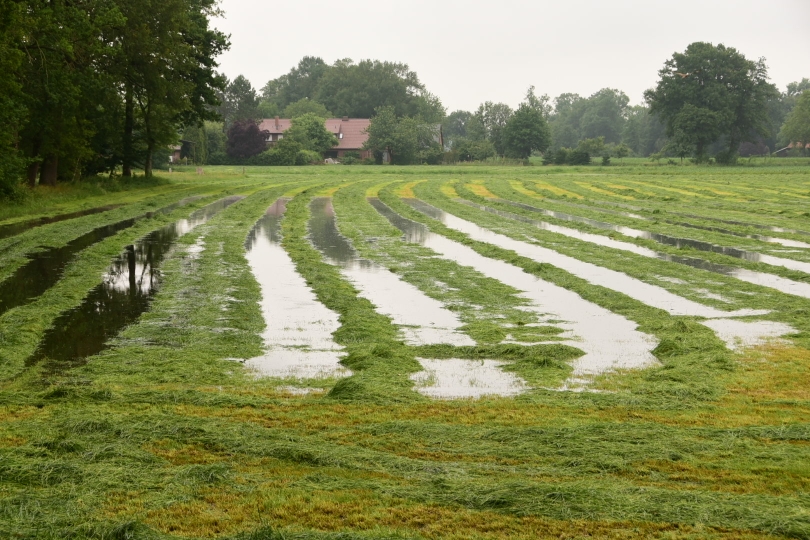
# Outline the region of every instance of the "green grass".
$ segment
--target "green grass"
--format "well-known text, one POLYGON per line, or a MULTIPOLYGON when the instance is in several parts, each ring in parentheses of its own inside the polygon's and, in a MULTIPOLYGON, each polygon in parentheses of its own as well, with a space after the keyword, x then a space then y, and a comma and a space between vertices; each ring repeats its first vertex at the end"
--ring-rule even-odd
MULTIPOLYGON (((207 197, 171 214, 144 221, 79 253, 57 285, 35 301, 0 316, 0 538, 90 538, 357 539, 376 538, 810 538, 810 444, 810 301, 721 276, 588 245, 454 202, 456 196, 538 219, 547 219, 488 199, 486 194, 619 224, 680 233, 760 250, 774 246, 719 233, 630 220, 598 209, 621 210, 608 202, 641 206, 649 217, 673 211, 808 230, 801 194, 810 194, 810 169, 791 165, 716 167, 619 166, 579 168, 481 166, 248 168, 206 168, 206 176, 180 171, 160 182, 100 193, 99 187, 72 186, 69 197, 42 190, 21 208, 0 207, 0 216, 17 220, 117 202, 119 209, 25 232, 0 263, 0 280, 42 245, 59 246, 94 228, 196 193, 207 197), (525 332, 522 344, 502 344, 499 339, 534 322, 515 290, 406 241, 364 199, 373 191, 395 211, 488 257, 506 261, 632 320, 661 342, 655 352, 661 367, 602 375, 592 386, 602 392, 549 391, 567 376, 578 349, 563 345, 532 345, 532 339, 557 335, 554 324, 525 332), (321 302, 339 314, 341 326, 333 338, 344 347, 351 378, 301 381, 326 392, 295 396, 283 390, 289 381, 254 377, 238 360, 261 355, 264 323, 259 305, 260 289, 244 257, 244 238, 269 205, 283 194, 294 195, 282 224, 283 245, 321 302), (183 238, 162 264, 163 283, 148 312, 84 365, 53 374, 24 362, 58 314, 78 304, 123 246, 217 198, 234 192, 247 196, 183 238), (773 309, 767 319, 790 323, 800 332, 786 341, 732 354, 697 318, 673 316, 554 267, 469 238, 417 212, 400 200, 409 193, 480 225, 637 277, 704 304, 733 309, 745 307, 773 309), (309 201, 325 193, 332 195, 340 230, 360 252, 458 313, 476 347, 404 345, 390 319, 382 315, 308 242, 309 201), (414 391, 409 376, 421 369, 415 358, 496 358, 534 387, 519 397, 435 402, 414 391), (697 287, 724 295, 730 305, 699 297, 697 287), (188 257, 185 249, 201 239, 205 247, 197 258, 188 257), (684 284, 657 280, 654 276, 682 279, 684 284)), ((600 235, 602 230, 561 222, 600 235)), ((749 266, 779 275, 775 267, 749 266)))

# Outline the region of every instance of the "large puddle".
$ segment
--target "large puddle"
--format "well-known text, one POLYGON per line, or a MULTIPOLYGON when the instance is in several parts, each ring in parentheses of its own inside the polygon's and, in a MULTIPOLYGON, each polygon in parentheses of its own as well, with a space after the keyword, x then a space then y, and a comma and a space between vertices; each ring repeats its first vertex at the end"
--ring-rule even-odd
POLYGON ((410 379, 414 381, 416 391, 426 396, 436 399, 447 399, 480 398, 486 396, 514 396, 527 390, 526 382, 512 374, 499 369, 505 362, 487 359, 481 360, 447 359, 442 360, 417 358, 424 370, 411 375, 410 379))
POLYGON ((192 213, 189 217, 153 231, 132 245, 114 260, 104 275, 102 283, 92 289, 79 306, 64 313, 55 320, 51 329, 47 331, 37 349, 27 363, 32 364, 46 358, 61 365, 76 363, 103 350, 107 341, 126 326, 134 322, 146 311, 160 284, 161 276, 158 267, 178 239, 204 223, 221 211, 243 197, 233 196, 218 201, 192 213))
MULTIPOLYGON (((675 237, 594 220, 578 216, 538 208, 522 203, 503 200, 508 204, 559 219, 587 224, 599 228, 613 231, 628 237, 645 239, 679 248, 687 247, 702 251, 713 252, 753 262, 759 262, 775 266, 779 266, 798 271, 810 273, 810 263, 772 256, 730 247, 719 246, 711 243, 692 239, 675 237)), ((455 201, 498 214, 498 210, 460 199, 455 201)))
POLYGON ((351 372, 340 364, 341 347, 333 341, 332 335, 339 327, 339 315, 323 305, 301 275, 296 271, 295 264, 281 245, 281 221, 286 210, 287 198, 281 198, 269 207, 265 215, 256 223, 245 243, 247 260, 261 288, 262 297, 260 304, 267 324, 262 336, 267 350, 264 355, 246 360, 245 365, 264 376, 301 379, 340 377, 350 376, 351 372))
MULTIPOLYGON (((472 249, 438 234, 429 232, 425 226, 407 219, 395 213, 378 199, 369 199, 370 203, 396 227, 403 231, 406 240, 422 244, 446 258, 465 266, 471 267, 483 274, 522 291, 522 296, 530 301, 529 309, 536 312, 541 321, 546 321, 564 329, 576 337, 567 343, 584 351, 584 355, 573 362, 574 375, 579 378, 595 375, 619 368, 644 368, 658 363, 650 351, 656 346, 655 338, 636 329, 637 325, 624 317, 583 299, 574 292, 544 281, 508 263, 482 256, 472 249)), ((437 209, 425 205, 420 207, 437 217, 444 213, 437 209)))
MULTIPOLYGON (((702 317, 712 319, 724 319, 743 316, 762 315, 769 311, 745 309, 729 312, 706 306, 676 295, 660 287, 648 284, 622 273, 579 260, 543 247, 516 240, 501 234, 495 233, 470 222, 447 213, 422 201, 414 199, 402 199, 417 210, 444 223, 447 227, 465 233, 473 239, 514 251, 520 255, 541 262, 545 262, 562 269, 591 283, 617 291, 646 304, 666 311, 673 315, 702 317)), ((763 326, 757 322, 745 322, 739 321, 722 336, 726 342, 751 342, 767 338, 774 337, 770 329, 762 335, 763 326)))
POLYGON ((378 312, 390 317, 399 328, 407 344, 415 345, 444 344, 459 346, 475 345, 475 341, 459 330, 463 324, 456 314, 445 308, 442 303, 424 294, 416 287, 404 281, 386 268, 360 257, 349 241, 338 232, 331 198, 315 198, 310 204, 312 215, 309 224, 309 236, 312 243, 330 263, 340 267, 342 273, 358 290, 360 295, 375 305, 378 312))
MULTIPOLYGON (((631 252, 643 256, 680 264, 732 277, 750 283, 775 289, 788 294, 810 298, 810 284, 792 280, 768 273, 749 270, 715 263, 695 258, 662 253, 630 243, 618 241, 604 236, 581 231, 534 220, 467 201, 458 201, 479 209, 518 221, 531 224, 539 228, 603 246, 631 252)), ((626 229, 628 228, 604 224, 613 229, 626 229)), ((524 207, 539 210, 529 206, 520 204, 524 207)))
POLYGON ((134 225, 139 220, 161 214, 166 214, 199 198, 193 196, 153 212, 97 228, 75 239, 60 247, 49 248, 44 251, 28 256, 30 260, 7 279, 0 283, 0 315, 11 309, 32 301, 58 282, 65 268, 74 258, 76 254, 100 241, 134 225))
POLYGON ((32 220, 4 225, 0 226, 0 239, 11 237, 36 227, 85 216, 104 212, 118 208, 123 205, 108 205, 105 206, 49 217, 40 218, 32 220))

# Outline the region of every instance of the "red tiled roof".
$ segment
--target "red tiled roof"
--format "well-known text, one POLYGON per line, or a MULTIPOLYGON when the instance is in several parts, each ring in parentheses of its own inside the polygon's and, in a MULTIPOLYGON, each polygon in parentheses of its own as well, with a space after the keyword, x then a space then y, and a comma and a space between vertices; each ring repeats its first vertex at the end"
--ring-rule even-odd
POLYGON ((333 118, 325 120, 325 127, 334 134, 339 137, 339 144, 335 147, 338 150, 357 150, 361 149, 369 137, 365 131, 369 126, 371 121, 368 119, 349 118, 351 119, 333 118), (342 133, 342 138, 340 138, 340 133, 342 133))
MULTIPOLYGON (((365 131, 369 126, 371 121, 368 119, 349 118, 349 119, 338 118, 325 119, 325 125, 326 129, 337 136, 339 141, 338 145, 333 148, 337 150, 361 150, 368 137, 365 131)), ((272 134, 278 134, 282 133, 291 127, 291 119, 264 119, 260 124, 260 129, 269 131, 272 134)))
POLYGON ((274 119, 263 119, 259 126, 259 130, 266 130, 273 134, 279 134, 284 132, 291 127, 291 119, 274 119))

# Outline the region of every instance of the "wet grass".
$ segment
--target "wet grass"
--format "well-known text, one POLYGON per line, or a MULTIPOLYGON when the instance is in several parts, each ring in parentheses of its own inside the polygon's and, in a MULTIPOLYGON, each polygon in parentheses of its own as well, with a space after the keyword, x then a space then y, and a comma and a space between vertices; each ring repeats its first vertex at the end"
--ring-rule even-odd
MULTIPOLYGON (((724 179, 755 190, 760 183, 779 193, 766 193, 775 210, 783 199, 786 218, 774 211, 767 219, 796 229, 801 218, 787 191, 810 190, 810 174, 798 169, 691 169, 688 180, 651 167, 584 169, 450 167, 442 168, 315 167, 298 169, 208 170, 206 177, 176 173, 168 187, 199 185, 181 193, 139 193, 116 212, 137 214, 152 197, 178 198, 198 192, 209 197, 184 209, 140 223, 81 252, 57 285, 31 304, 7 312, 0 321, 0 538, 95 538, 356 539, 375 538, 810 538, 807 509, 810 472, 810 355, 807 341, 808 301, 718 276, 596 249, 452 202, 453 196, 490 199, 488 193, 521 201, 510 180, 532 193, 537 178, 558 189, 584 194, 578 202, 596 207, 604 194, 588 194, 571 179, 610 191, 629 184, 617 174, 703 194, 692 213, 738 215, 722 193, 724 179), (497 358, 531 382, 561 380, 578 351, 561 345, 499 344, 496 338, 531 321, 513 320, 522 304, 512 290, 406 242, 364 199, 376 195, 397 212, 489 257, 505 260, 632 320, 662 342, 655 351, 662 367, 602 376, 595 387, 606 392, 562 393, 539 388, 513 399, 432 401, 413 391, 409 376, 421 368, 414 358, 497 358), (342 326, 333 337, 347 349, 345 363, 356 375, 340 381, 302 382, 328 391, 299 397, 283 391, 284 381, 254 378, 238 361, 262 353, 260 290, 243 255, 244 238, 269 205, 282 194, 294 195, 283 223, 283 245, 320 300, 340 314, 342 326), (54 316, 77 304, 124 245, 227 192, 248 195, 181 239, 163 264, 164 282, 148 312, 114 339, 111 347, 82 366, 53 374, 23 363, 54 316), (398 198, 410 192, 467 219, 645 279, 652 275, 682 278, 688 285, 655 282, 685 296, 697 285, 732 299, 728 307, 772 308, 771 319, 791 323, 803 333, 785 342, 733 354, 697 319, 670 315, 548 265, 470 239, 413 210, 398 198), (357 292, 309 243, 306 230, 311 196, 332 194, 341 230, 360 250, 446 305, 457 305, 476 347, 408 347, 398 340, 396 327, 357 292), (205 249, 193 257, 186 248, 200 241, 205 249)), ((83 218, 85 225, 53 224, 30 236, 59 245, 102 223, 105 214, 83 218)), ((598 219, 614 222, 612 215, 594 212, 598 219)))

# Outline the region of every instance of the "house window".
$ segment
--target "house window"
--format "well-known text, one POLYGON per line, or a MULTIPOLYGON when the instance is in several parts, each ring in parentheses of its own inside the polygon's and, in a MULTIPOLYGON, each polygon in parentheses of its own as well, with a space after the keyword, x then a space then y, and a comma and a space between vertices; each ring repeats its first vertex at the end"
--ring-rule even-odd
POLYGON ((283 135, 281 134, 279 134, 277 140, 281 140, 283 137, 283 135))
POLYGON ((341 133, 343 132, 339 133, 339 139, 343 139, 343 133, 341 133))

